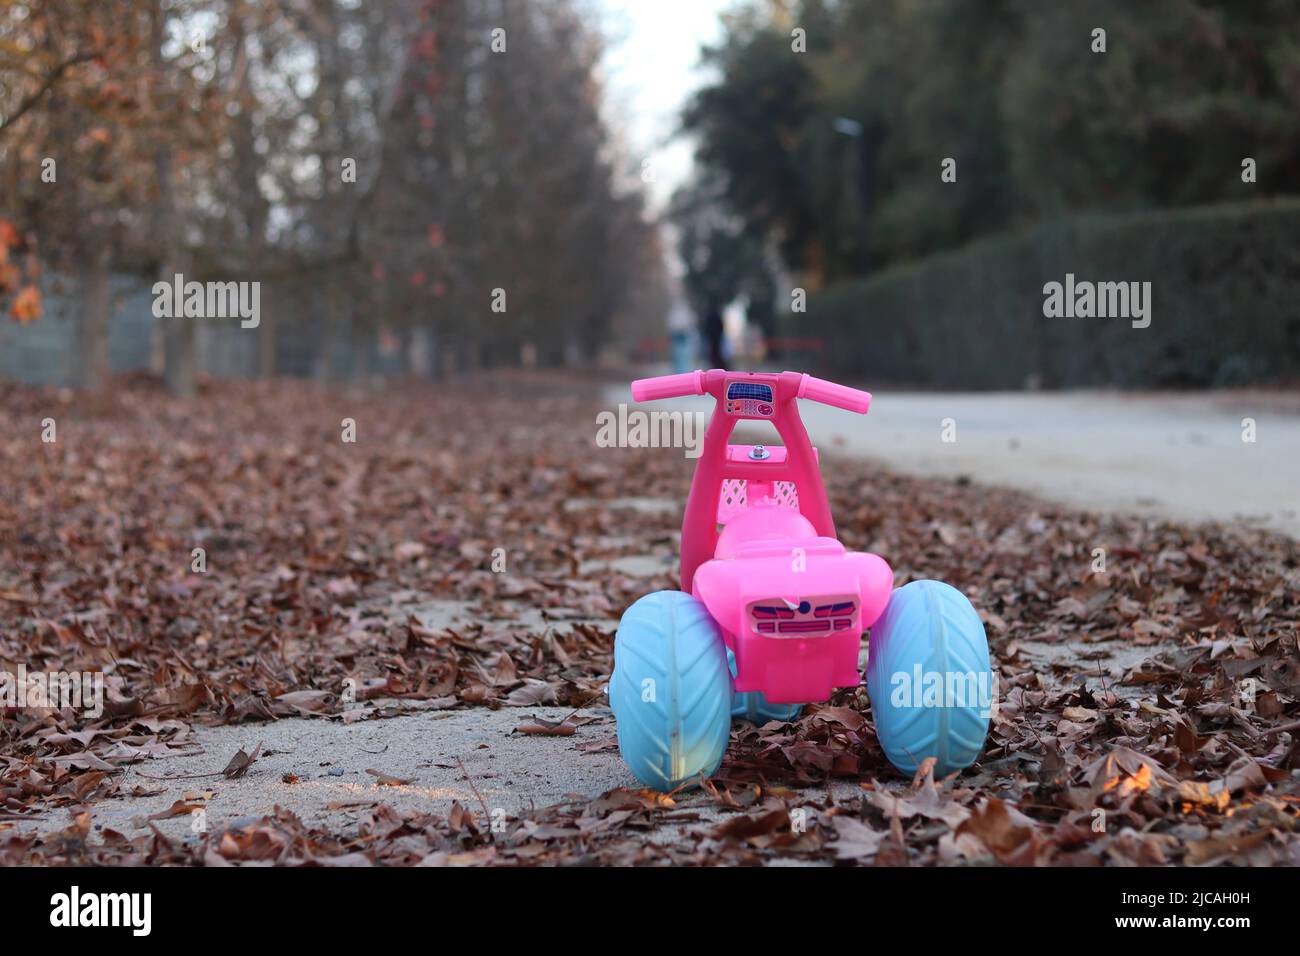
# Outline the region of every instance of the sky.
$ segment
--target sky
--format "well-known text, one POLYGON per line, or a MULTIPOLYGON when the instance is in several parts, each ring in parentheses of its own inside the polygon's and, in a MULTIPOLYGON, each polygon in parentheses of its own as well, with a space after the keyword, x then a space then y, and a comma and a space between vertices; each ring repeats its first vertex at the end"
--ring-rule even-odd
POLYGON ((630 153, 637 158, 655 211, 662 210, 673 190, 690 176, 693 147, 681 137, 673 139, 678 113, 693 91, 707 79, 707 73, 698 67, 700 46, 716 41, 720 35, 719 14, 734 5, 734 0, 602 0, 604 33, 608 46, 603 63, 607 115, 612 125, 623 133, 630 153))

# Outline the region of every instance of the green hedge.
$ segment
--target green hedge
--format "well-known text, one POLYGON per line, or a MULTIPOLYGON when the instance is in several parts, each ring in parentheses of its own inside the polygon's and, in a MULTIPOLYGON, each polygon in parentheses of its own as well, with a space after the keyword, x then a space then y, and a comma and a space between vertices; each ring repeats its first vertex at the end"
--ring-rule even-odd
POLYGON ((967 388, 1019 388, 1035 380, 1045 387, 1125 386, 1221 386, 1300 379, 1300 198, 1259 203, 1222 205, 1124 216, 1089 216, 1047 224, 1022 233, 1001 235, 860 281, 831 286, 809 298, 807 313, 783 316, 783 334, 824 338, 823 364, 848 378, 967 388), (1043 314, 1045 282, 1063 282, 1069 272, 1079 281, 1151 281, 1151 326, 1137 330, 1124 318, 1047 318, 1043 314))

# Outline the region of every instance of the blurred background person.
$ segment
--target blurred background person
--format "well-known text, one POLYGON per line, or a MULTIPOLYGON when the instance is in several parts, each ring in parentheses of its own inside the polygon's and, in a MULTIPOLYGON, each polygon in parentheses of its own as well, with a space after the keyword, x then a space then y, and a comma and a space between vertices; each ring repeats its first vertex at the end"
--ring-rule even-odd
POLYGON ((667 319, 670 338, 671 356, 674 371, 680 373, 693 370, 696 366, 695 327, 694 315, 686 302, 682 298, 677 298, 670 309, 667 319))

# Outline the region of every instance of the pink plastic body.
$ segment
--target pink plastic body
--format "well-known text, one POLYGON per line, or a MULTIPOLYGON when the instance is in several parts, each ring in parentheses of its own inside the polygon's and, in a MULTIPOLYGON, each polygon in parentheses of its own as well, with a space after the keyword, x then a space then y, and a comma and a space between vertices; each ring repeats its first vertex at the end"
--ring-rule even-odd
POLYGON ((708 393, 716 399, 682 521, 681 588, 701 599, 718 622, 737 661, 736 691, 762 691, 772 704, 826 700, 835 688, 859 684, 858 661, 861 633, 883 613, 894 581, 888 564, 877 555, 847 551, 837 539, 815 451, 800 418, 796 399, 815 400, 865 414, 871 395, 795 372, 750 373, 713 370, 636 381, 632 396, 638 400, 708 393), (748 420, 769 420, 785 445, 755 450, 755 446, 728 444, 737 422, 748 420))

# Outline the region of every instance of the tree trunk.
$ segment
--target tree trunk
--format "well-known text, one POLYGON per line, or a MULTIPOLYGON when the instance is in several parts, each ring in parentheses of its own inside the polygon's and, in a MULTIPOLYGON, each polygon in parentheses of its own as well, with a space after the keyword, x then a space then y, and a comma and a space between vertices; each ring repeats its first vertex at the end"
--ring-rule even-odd
MULTIPOLYGON (((252 264, 262 261, 266 245, 266 228, 270 212, 270 205, 262 194, 258 180, 266 164, 255 147, 257 135, 253 119, 258 99, 252 87, 252 70, 243 69, 237 94, 242 107, 233 126, 232 143, 239 184, 238 195, 240 212, 246 229, 246 250, 252 264)), ((271 317, 276 310, 266 307, 271 287, 265 282, 262 287, 263 305, 256 335, 257 374, 262 380, 274 377, 277 367, 275 324, 271 317)), ((230 25, 241 57, 245 55, 250 32, 243 16, 234 15, 230 25)), ((285 295, 284 301, 289 301, 292 295, 285 295)))
POLYGON ((196 333, 194 320, 181 316, 164 319, 165 359, 165 383, 171 393, 180 397, 194 396, 196 389, 196 333))
POLYGON ((340 293, 340 283, 334 275, 330 275, 325 282, 323 309, 323 326, 322 333, 313 362, 313 376, 316 381, 324 383, 333 380, 333 358, 338 338, 340 319, 338 301, 340 293))
POLYGON ((109 326, 111 313, 110 266, 109 247, 104 245, 92 255, 83 281, 83 305, 80 325, 82 386, 91 391, 98 391, 104 389, 110 374, 109 345, 109 326))
POLYGON ((351 350, 353 357, 353 380, 359 385, 368 387, 370 375, 370 340, 369 329, 365 320, 358 316, 353 316, 351 326, 351 350))
MULTIPOLYGON (((159 279, 171 283, 176 274, 181 272, 179 247, 180 235, 177 218, 173 177, 173 152, 165 135, 160 135, 154 157, 158 196, 155 206, 158 226, 156 238, 163 252, 159 279)), ((193 321, 181 315, 164 320, 164 376, 167 387, 175 396, 188 397, 195 393, 196 339, 193 321)), ((163 0, 155 0, 152 11, 151 36, 153 62, 160 75, 165 75, 166 64, 163 54, 163 46, 167 40, 166 19, 163 0)))
POLYGON ((274 377, 276 373, 277 356, 275 326, 269 315, 275 310, 266 308, 268 286, 262 285, 262 306, 259 323, 256 330, 257 342, 258 377, 262 379, 269 379, 274 377))

